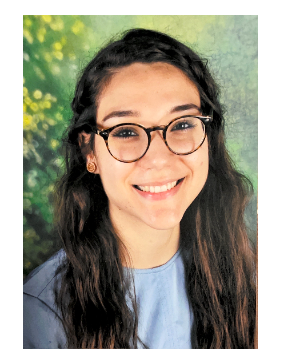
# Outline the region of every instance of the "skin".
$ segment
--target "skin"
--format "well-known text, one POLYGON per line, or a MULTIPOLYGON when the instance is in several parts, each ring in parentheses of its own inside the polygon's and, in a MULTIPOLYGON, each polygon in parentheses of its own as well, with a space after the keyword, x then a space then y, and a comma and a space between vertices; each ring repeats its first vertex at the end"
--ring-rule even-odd
MULTIPOLYGON (((123 163, 114 159, 109 153, 101 136, 95 136, 95 151, 87 156, 87 162, 95 162, 97 166, 95 173, 100 174, 104 189, 109 199, 109 205, 110 217, 131 258, 131 266, 141 269, 155 267, 166 263, 178 251, 180 232, 180 222, 186 210, 202 189, 206 181, 208 173, 208 142, 206 138, 202 146, 195 152, 186 156, 180 156, 170 152, 164 143, 161 131, 155 131, 151 134, 152 138, 150 147, 144 157, 134 163, 123 163), (184 177, 176 193, 159 200, 144 197, 140 195, 133 185, 158 185, 170 181, 174 181, 184 177)), ((174 118, 189 114, 200 115, 199 111, 195 108, 170 113, 172 109, 179 105, 192 104, 197 105, 200 109, 200 97, 197 88, 182 71, 171 65, 159 62, 151 64, 134 63, 117 71, 100 95, 97 112, 97 123, 99 127, 105 129, 121 123, 128 122, 136 123, 148 127, 167 124, 174 118), (133 111, 137 115, 131 116, 115 116, 103 121, 111 112, 129 110, 133 111)))

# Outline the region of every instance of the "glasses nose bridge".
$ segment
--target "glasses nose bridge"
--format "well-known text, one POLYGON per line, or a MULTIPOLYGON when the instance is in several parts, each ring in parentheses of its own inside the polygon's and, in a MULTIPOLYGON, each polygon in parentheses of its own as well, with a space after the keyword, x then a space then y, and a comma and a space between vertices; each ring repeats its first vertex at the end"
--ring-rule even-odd
POLYGON ((167 126, 165 125, 158 125, 160 126, 155 126, 150 128, 146 128, 146 130, 149 135, 149 136, 151 140, 151 133, 154 131, 160 131, 160 130, 162 131, 162 135, 163 139, 165 139, 165 135, 167 126))
POLYGON ((156 126, 149 128, 145 129, 150 133, 153 131, 159 130, 163 130, 167 127, 164 125, 158 125, 160 126, 156 126))
POLYGON ((148 142, 148 146, 146 152, 147 152, 150 147, 152 141, 151 134, 154 131, 162 131, 162 135, 161 137, 165 145, 168 147, 166 141, 166 135, 167 125, 157 125, 159 126, 150 127, 152 128, 147 128, 145 129, 147 133, 149 139, 148 142))

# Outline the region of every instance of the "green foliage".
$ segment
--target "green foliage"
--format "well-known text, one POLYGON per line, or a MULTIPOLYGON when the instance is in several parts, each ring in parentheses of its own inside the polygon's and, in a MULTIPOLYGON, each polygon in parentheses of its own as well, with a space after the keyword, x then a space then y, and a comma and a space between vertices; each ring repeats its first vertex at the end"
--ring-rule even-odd
MULTIPOLYGON (((52 196, 55 181, 63 169, 63 160, 60 152, 61 138, 71 116, 70 104, 74 91, 75 84, 81 70, 92 58, 99 48, 107 44, 112 37, 130 28, 139 27, 154 29, 165 32, 185 43, 210 60, 210 66, 222 89, 221 98, 227 109, 226 120, 227 143, 232 156, 237 165, 253 182, 256 194, 257 188, 257 16, 70 16, 36 15, 23 17, 23 51, 24 67, 23 90, 23 143, 24 165, 24 228, 23 232, 24 240, 24 276, 54 253, 56 246, 52 224, 53 217, 52 196)), ((250 226, 256 226, 255 198, 247 216, 250 226)))

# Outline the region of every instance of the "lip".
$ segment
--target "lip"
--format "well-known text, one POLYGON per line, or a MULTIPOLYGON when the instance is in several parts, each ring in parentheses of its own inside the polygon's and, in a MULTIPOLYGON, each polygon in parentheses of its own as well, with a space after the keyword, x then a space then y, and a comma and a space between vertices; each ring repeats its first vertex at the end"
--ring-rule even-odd
MULTIPOLYGON (((183 178, 175 187, 170 190, 162 192, 156 193, 147 192, 139 190, 133 187, 134 191, 136 191, 140 196, 152 201, 154 201, 163 200, 173 196, 176 194, 182 185, 183 182, 185 178, 183 178)), ((161 184, 157 184, 153 183, 154 184, 150 184, 150 186, 154 186, 153 185, 157 186, 161 186, 161 184)), ((167 183, 175 181, 176 180, 170 180, 169 182, 163 183, 162 181, 162 185, 167 183)))
POLYGON ((172 182, 180 180, 182 177, 181 178, 165 180, 160 182, 161 181, 147 182, 139 184, 135 184, 135 185, 142 186, 162 186, 172 182))

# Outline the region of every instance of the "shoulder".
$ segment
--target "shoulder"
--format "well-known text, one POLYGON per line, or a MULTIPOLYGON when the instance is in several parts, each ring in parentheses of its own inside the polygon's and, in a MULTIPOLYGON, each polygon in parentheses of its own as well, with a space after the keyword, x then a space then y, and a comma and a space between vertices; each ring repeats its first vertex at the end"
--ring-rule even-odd
POLYGON ((59 348, 65 346, 65 338, 59 314, 55 304, 54 288, 56 282, 60 281, 60 275, 56 274, 57 268, 62 264, 65 254, 63 250, 60 251, 43 264, 30 273, 30 275, 24 280, 23 297, 23 326, 24 334, 23 336, 24 348, 59 348))
POLYGON ((43 301, 53 306, 53 303, 49 293, 53 291, 54 287, 55 281, 59 279, 60 277, 56 275, 57 268, 61 265, 65 257, 65 252, 62 250, 60 250, 48 260, 44 263, 32 271, 27 277, 24 281, 23 292, 28 295, 38 298, 43 301))

